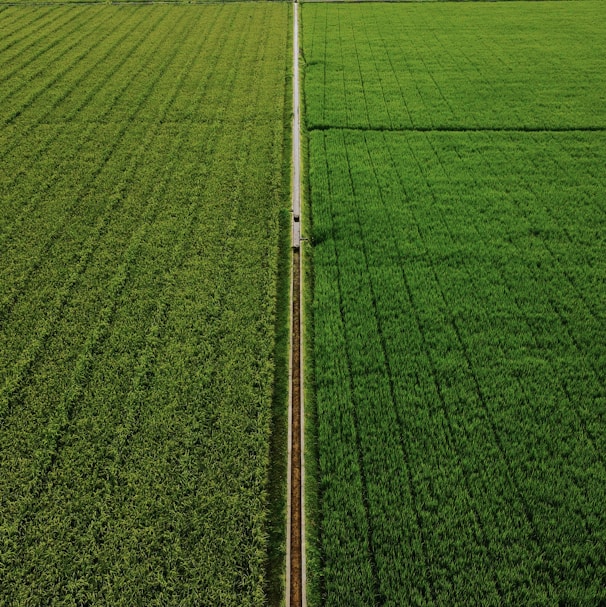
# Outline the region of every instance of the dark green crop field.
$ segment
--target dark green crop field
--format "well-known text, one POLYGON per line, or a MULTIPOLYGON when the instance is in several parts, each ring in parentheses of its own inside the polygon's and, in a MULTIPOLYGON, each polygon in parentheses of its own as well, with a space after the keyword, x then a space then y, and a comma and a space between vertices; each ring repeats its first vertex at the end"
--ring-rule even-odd
POLYGON ((309 6, 305 8, 303 37, 306 65, 305 91, 308 128, 344 127, 380 129, 403 128, 537 128, 606 126, 606 105, 604 97, 606 86, 606 4, 598 0, 583 2, 556 2, 543 7, 533 2, 474 2, 309 6))
POLYGON ((310 574, 314 604, 327 606, 414 605, 600 605, 606 602, 606 186, 605 77, 606 5, 596 2, 577 3, 303 6, 314 271, 313 303, 318 477, 317 553, 310 574))
POLYGON ((281 215, 289 206, 283 170, 289 7, 266 3, 193 7, 7 7, 0 12, 0 508, 0 605, 264 605, 268 541, 268 479, 281 215))

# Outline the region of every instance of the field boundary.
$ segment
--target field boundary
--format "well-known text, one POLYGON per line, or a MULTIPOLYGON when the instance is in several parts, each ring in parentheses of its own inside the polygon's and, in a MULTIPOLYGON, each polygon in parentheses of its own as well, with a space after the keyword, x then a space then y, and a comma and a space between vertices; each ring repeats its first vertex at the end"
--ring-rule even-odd
POLYGON ((398 128, 375 126, 342 126, 318 125, 307 128, 309 132, 336 131, 365 132, 382 132, 405 133, 411 132, 430 133, 458 133, 493 132, 498 133, 502 132, 521 133, 563 133, 586 132, 602 132, 606 131, 606 126, 582 126, 576 127, 572 126, 552 127, 481 127, 438 126, 426 127, 402 127, 398 128))

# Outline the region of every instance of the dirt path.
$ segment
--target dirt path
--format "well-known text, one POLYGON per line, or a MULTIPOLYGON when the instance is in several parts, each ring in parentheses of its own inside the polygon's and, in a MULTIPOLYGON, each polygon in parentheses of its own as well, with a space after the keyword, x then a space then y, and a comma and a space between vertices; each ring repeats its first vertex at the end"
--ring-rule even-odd
MULTIPOLYGON (((293 213, 295 221, 300 216, 301 206, 301 129, 300 102, 300 85, 299 62, 299 6, 298 2, 294 2, 293 29, 293 99, 292 150, 293 172, 292 202, 293 206, 293 213)), ((293 242, 293 246, 298 246, 299 242, 293 242)))
POLYGON ((305 589, 304 522, 304 505, 303 418, 302 360, 301 289, 301 255, 300 251, 301 237, 300 225, 301 201, 301 168, 299 62, 299 26, 298 3, 294 1, 293 28, 293 92, 292 159, 293 164, 292 181, 292 272, 291 295, 291 365, 289 427, 289 473, 287 569, 287 607, 306 607, 305 589))

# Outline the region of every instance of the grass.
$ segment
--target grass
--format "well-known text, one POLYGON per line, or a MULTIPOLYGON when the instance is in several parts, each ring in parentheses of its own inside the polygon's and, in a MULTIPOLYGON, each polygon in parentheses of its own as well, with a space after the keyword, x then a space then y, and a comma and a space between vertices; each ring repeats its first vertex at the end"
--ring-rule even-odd
POLYGON ((0 602, 8 604, 221 605, 262 605, 267 591, 269 456, 275 378, 285 376, 284 357, 276 348, 279 254, 288 187, 283 179, 285 75, 288 63, 288 7, 274 3, 200 7, 8 7, 0 13, 3 31, 0 55, 0 119, 3 162, 0 177, 2 272, 0 276, 0 416, 0 496, 3 518, 0 533, 0 602))
POLYGON ((605 29, 600 4, 583 2, 567 4, 305 6, 303 13, 311 200, 313 216, 314 293, 313 302, 319 486, 319 570, 312 571, 318 605, 595 605, 606 601, 602 581, 606 575, 604 424, 606 420, 604 209, 606 139, 601 106, 581 98, 591 86, 594 100, 604 95, 604 79, 588 77, 602 60, 587 44, 584 71, 578 69, 581 41, 596 39, 605 29), (426 93, 412 121, 408 96, 396 82, 426 93), (523 83, 535 96, 491 85, 503 75, 523 83), (532 63, 518 55, 533 36, 552 45, 537 46, 532 63), (555 63, 570 80, 542 86, 555 63), (370 98, 373 83, 382 83, 385 102, 370 98), (474 42, 465 33, 481 20, 486 25, 474 42), (458 79, 464 67, 483 76, 476 81, 458 79), (363 51, 380 35, 385 44, 373 47, 373 60, 363 51), (519 48, 507 43, 517 29, 519 48), (561 17, 573 14, 563 34, 561 17), (453 59, 448 69, 443 48, 453 59))

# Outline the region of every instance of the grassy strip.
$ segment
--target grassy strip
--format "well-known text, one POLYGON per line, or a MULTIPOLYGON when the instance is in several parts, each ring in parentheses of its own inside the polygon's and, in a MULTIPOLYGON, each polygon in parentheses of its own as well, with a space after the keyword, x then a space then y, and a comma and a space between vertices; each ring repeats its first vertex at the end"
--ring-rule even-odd
MULTIPOLYGON (((281 238, 279 247, 275 336, 275 372, 272 412, 272 435, 270 449, 269 501, 270 513, 267 596, 269 605, 277 607, 284 604, 285 594, 286 537, 287 509, 288 425, 290 322, 290 287, 292 259, 291 254, 291 228, 290 197, 280 215, 280 230, 281 238)), ((281 159, 283 191, 291 193, 291 164, 292 78, 292 35, 289 27, 286 43, 286 85, 284 91, 283 140, 282 146, 283 154, 281 159)), ((289 18, 292 18, 292 11, 289 6, 289 18)))

